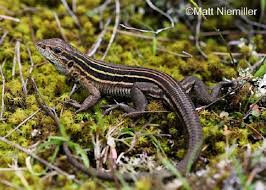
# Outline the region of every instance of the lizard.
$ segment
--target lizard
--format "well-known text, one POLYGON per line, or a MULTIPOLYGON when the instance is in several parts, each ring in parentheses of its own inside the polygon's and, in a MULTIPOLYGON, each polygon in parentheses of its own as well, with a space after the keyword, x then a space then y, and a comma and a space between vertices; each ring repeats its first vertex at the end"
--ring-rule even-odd
MULTIPOLYGON (((189 173, 193 163, 197 160, 201 150, 203 142, 202 126, 201 126, 198 114, 192 101, 190 95, 198 98, 200 103, 205 103, 211 102, 219 96, 222 87, 228 86, 228 83, 221 83, 214 88, 210 94, 202 81, 194 77, 188 77, 180 82, 176 80, 169 75, 156 70, 141 67, 137 67, 108 63, 91 58, 87 56, 60 38, 43 39, 35 43, 36 47, 43 56, 56 67, 59 72, 81 84, 84 88, 90 92, 90 95, 81 103, 71 99, 67 103, 77 109, 77 112, 85 111, 97 103, 102 96, 126 97, 133 101, 135 107, 131 107, 124 103, 120 103, 110 106, 109 111, 116 108, 124 110, 131 117, 138 117, 145 109, 148 102, 147 97, 158 99, 162 99, 164 103, 168 105, 175 114, 181 126, 176 126, 183 128, 188 139, 187 151, 184 157, 176 166, 177 170, 181 173, 185 174, 189 173)), ((92 168, 88 173, 107 179, 112 179, 111 174, 96 171, 96 169, 92 168)), ((81 165, 70 159, 70 162, 82 169, 81 165)), ((65 151, 70 156, 70 152, 65 144, 65 151)), ((124 175, 127 180, 132 178, 128 175, 124 175)))

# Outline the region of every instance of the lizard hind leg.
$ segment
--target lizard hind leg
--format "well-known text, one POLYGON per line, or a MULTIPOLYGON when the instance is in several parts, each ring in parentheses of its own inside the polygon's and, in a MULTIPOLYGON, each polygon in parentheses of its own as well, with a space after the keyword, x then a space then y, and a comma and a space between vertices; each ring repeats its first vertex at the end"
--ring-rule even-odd
POLYGON ((104 114, 108 114, 109 113, 114 109, 120 109, 127 113, 127 117, 128 116, 133 118, 141 116, 145 110, 148 103, 147 99, 145 95, 145 94, 158 89, 157 85, 153 84, 154 83, 142 82, 135 82, 133 86, 130 91, 130 95, 131 99, 134 104, 134 107, 130 107, 130 106, 123 103, 119 103, 107 106, 108 109, 105 110, 104 114))
POLYGON ((211 88, 207 87, 203 82, 203 81, 195 77, 191 76, 187 77, 184 77, 186 78, 181 81, 182 88, 183 87, 192 100, 194 104, 199 105, 207 105, 213 102, 218 99, 221 95, 222 90, 223 88, 233 86, 233 82, 228 81, 230 82, 224 81, 218 83, 218 84, 211 88))

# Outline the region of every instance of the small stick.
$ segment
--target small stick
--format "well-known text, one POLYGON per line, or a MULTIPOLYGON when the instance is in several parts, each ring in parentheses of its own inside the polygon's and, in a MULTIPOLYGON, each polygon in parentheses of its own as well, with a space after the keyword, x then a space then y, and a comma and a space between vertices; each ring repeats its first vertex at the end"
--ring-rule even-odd
POLYGON ((77 88, 77 83, 74 83, 73 87, 72 88, 70 94, 69 92, 69 97, 71 97, 76 90, 77 88))
POLYGON ((166 27, 161 29, 156 30, 156 34, 157 34, 163 31, 174 27, 174 22, 170 15, 164 12, 155 6, 150 0, 146 0, 146 3, 154 10, 158 12, 167 18, 168 18, 171 24, 171 25, 170 27, 166 27))
POLYGON ((72 8, 73 12, 76 12, 77 8, 77 4, 76 0, 72 0, 72 8))
POLYGON ((20 171, 25 171, 28 169, 26 168, 0 168, 0 172, 7 172, 20 171))
POLYGON ((102 12, 106 9, 107 5, 112 1, 110 0, 105 0, 105 2, 99 6, 92 10, 95 11, 93 12, 100 13, 102 12))
POLYGON ((60 21, 56 12, 54 12, 54 16, 58 27, 60 31, 62 37, 66 42, 67 40, 67 38, 66 38, 64 30, 61 26, 61 25, 60 21))
POLYGON ((4 11, 2 12, 4 12, 10 15, 13 15, 16 14, 12 11, 6 8, 5 6, 1 5, 0 4, 0 9, 4 11))
POLYGON ((1 109, 0 116, 0 120, 5 120, 3 119, 3 115, 5 108, 4 100, 5 88, 5 78, 3 72, 3 70, 2 69, 5 64, 5 60, 2 65, 0 67, 0 72, 2 79, 2 87, 1 102, 1 109))
POLYGON ((41 163, 45 165, 49 168, 56 171, 60 174, 67 177, 69 179, 73 180, 77 183, 79 183, 79 181, 76 181, 78 180, 74 178, 74 175, 71 175, 64 171, 58 167, 52 164, 40 157, 35 154, 31 151, 24 147, 20 146, 20 145, 6 139, 7 138, 1 137, 0 136, 0 141, 5 143, 25 153, 33 158, 37 160, 41 163))
POLYGON ((266 29, 266 25, 264 24, 259 23, 254 21, 252 21, 247 17, 243 15, 239 15, 239 17, 245 21, 247 23, 251 25, 256 26, 261 28, 266 29))
POLYGON ((257 68, 261 68, 259 67, 264 64, 266 59, 266 56, 260 60, 253 65, 249 68, 251 72, 252 73, 253 73, 259 69, 257 68))
POLYGON ((186 52, 187 53, 182 52, 182 53, 183 54, 174 52, 170 51, 166 50, 168 49, 162 48, 157 47, 157 50, 163 52, 167 53, 180 57, 189 58, 194 57, 192 55, 186 52))
POLYGON ((219 32, 215 31, 205 32, 201 32, 200 36, 205 37, 213 36, 217 36, 221 34, 224 35, 233 35, 231 34, 243 35, 252 33, 253 34, 266 34, 266 31, 261 30, 257 30, 250 32, 252 31, 236 31, 224 30, 226 31, 221 31, 219 32))
POLYGON ((1 46, 3 42, 8 33, 8 31, 5 31, 0 40, 0 44, 1 46))
POLYGON ((17 40, 15 48, 16 50, 16 56, 19 68, 20 75, 20 79, 22 84, 22 89, 25 96, 27 93, 27 89, 25 87, 25 83, 22 71, 22 68, 20 56, 20 42, 18 41, 17 40))
POLYGON ((94 55, 97 50, 99 47, 105 34, 107 30, 107 28, 110 23, 111 19, 109 18, 106 22, 104 26, 104 28, 98 36, 97 41, 93 44, 89 50, 88 49, 87 55, 90 56, 94 55))
POLYGON ((13 58, 12 72, 12 79, 14 79, 16 70, 16 52, 13 58))
POLYGON ((198 19, 197 22, 198 20, 196 27, 196 34, 195 38, 196 42, 196 47, 202 56, 206 59, 208 59, 208 57, 203 51, 200 46, 199 40, 200 32, 201 22, 202 18, 201 14, 198 15, 198 19))
POLYGON ((8 134, 7 134, 3 137, 6 138, 11 135, 14 131, 18 130, 19 128, 20 127, 24 124, 29 120, 41 110, 40 108, 32 114, 27 118, 23 120, 20 124, 10 131, 9 130, 8 134))
MULTIPOLYGON (((34 62, 33 62, 30 49, 27 47, 27 51, 30 59, 31 64, 29 72, 29 75, 30 77, 33 70, 34 66, 34 62)), ((25 89, 27 87, 28 79, 28 77, 25 82, 25 89)))
POLYGON ((123 24, 121 24, 119 25, 129 30, 133 30, 146 33, 152 33, 156 35, 163 31, 174 27, 174 22, 172 18, 166 13, 165 13, 154 5, 150 0, 146 0, 146 2, 150 7, 151 8, 156 11, 163 15, 164 16, 168 18, 171 24, 171 26, 169 27, 162 28, 155 30, 157 31, 152 30, 148 30, 135 28, 130 26, 127 26, 123 24))
POLYGON ((11 187, 13 189, 21 190, 25 190, 25 189, 16 185, 15 185, 9 181, 4 179, 0 179, 0 183, 1 183, 7 186, 7 187, 11 187))
MULTIPOLYGON (((145 35, 139 32, 134 32, 122 30, 117 29, 117 33, 125 35, 127 35, 135 37, 144 39, 151 40, 154 38, 153 36, 145 35)), ((167 38, 159 37, 157 39, 158 41, 167 42, 172 42, 173 40, 167 38)), ((122 25, 124 24, 120 24, 120 26, 122 25)), ((110 30, 109 28, 108 30, 110 30)))
POLYGON ((33 78, 31 78, 30 81, 34 88, 36 96, 35 97, 38 104, 41 108, 42 109, 54 120, 58 127, 60 126, 60 122, 58 117, 57 117, 56 113, 55 113, 46 105, 45 104, 43 98, 42 98, 35 82, 33 78))
MULTIPOLYGON (((17 177, 18 177, 25 188, 26 189, 30 189, 29 184, 27 180, 23 174, 23 171, 19 170, 15 170, 15 173, 17 177)), ((13 159, 13 165, 12 163, 11 168, 16 169, 18 169, 18 162, 17 158, 15 159, 13 159)))
POLYGON ((9 20, 16 22, 20 22, 20 19, 13 17, 5 15, 0 15, 0 19, 4 19, 9 20))
POLYGON ((113 42, 116 35, 118 26, 120 21, 120 4, 119 0, 115 0, 115 6, 116 8, 115 13, 116 15, 115 20, 115 24, 113 30, 112 35, 110 39, 107 47, 105 53, 104 51, 104 55, 102 56, 101 60, 104 60, 113 42))
MULTIPOLYGON (((228 53, 222 52, 212 52, 212 54, 220 56, 228 56, 228 53)), ((244 54, 240 53, 231 53, 233 57, 234 56, 240 56, 244 54)), ((257 53, 258 56, 266 56, 266 53, 257 53)))
POLYGON ((262 166, 260 167, 255 167, 250 173, 246 182, 245 186, 248 187, 252 182, 256 175, 265 169, 265 165, 264 167, 262 166))
POLYGON ((61 1, 66 9, 67 11, 73 19, 76 24, 80 29, 81 27, 81 26, 78 20, 78 19, 74 13, 72 12, 67 3, 66 0, 61 0, 61 1))

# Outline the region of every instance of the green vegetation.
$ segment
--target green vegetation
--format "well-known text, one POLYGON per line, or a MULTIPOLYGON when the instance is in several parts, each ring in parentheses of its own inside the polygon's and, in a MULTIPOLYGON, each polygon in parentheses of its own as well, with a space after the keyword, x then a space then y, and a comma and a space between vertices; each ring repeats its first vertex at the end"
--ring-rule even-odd
MULTIPOLYGON (((76 181, 56 172, 18 149, 0 141, 0 189, 102 189, 130 189, 134 188, 138 190, 171 188, 196 189, 200 186, 208 189, 235 188, 252 189, 265 182, 265 156, 266 142, 264 138, 266 134, 265 84, 266 62, 264 58, 266 53, 265 38, 265 31, 258 27, 253 34, 242 32, 233 23, 242 21, 244 27, 252 27, 252 23, 245 22, 236 16, 208 16, 202 20, 200 31, 196 34, 197 17, 185 15, 184 8, 176 5, 175 1, 155 0, 153 4, 164 11, 174 8, 178 10, 170 16, 176 23, 171 29, 171 20, 153 9, 141 0, 120 0, 120 23, 129 23, 134 29, 127 30, 120 25, 105 60, 113 63, 152 68, 168 74, 177 80, 182 80, 185 76, 192 75, 201 79, 211 87, 222 80, 237 78, 241 85, 221 100, 199 111, 200 118, 204 134, 204 143, 200 158, 194 166, 191 176, 183 177, 173 168, 173 162, 182 158, 185 152, 186 139, 182 131, 175 128, 177 124, 173 113, 163 113, 169 109, 157 100, 151 100, 147 110, 151 112, 138 119, 125 118, 120 110, 114 110, 110 115, 104 116, 102 106, 115 101, 111 98, 105 97, 94 107, 86 112, 76 114, 75 109, 64 105, 65 101, 70 99, 69 94, 74 83, 57 72, 53 65, 47 62, 37 51, 33 43, 38 40, 52 38, 63 38, 83 52, 87 52, 97 40, 99 34, 103 31, 106 20, 111 19, 101 43, 93 57, 101 59, 108 45, 115 23, 115 2, 111 1, 102 11, 104 1, 96 0, 78 0, 74 9, 71 0, 66 1, 76 17, 71 16, 62 1, 46 0, 0 0, 0 37, 1 87, 0 136, 25 148, 54 165, 75 176, 76 181), (60 145, 67 141, 73 152, 87 167, 91 165, 110 169, 117 158, 117 166, 120 172, 150 171, 163 167, 170 168, 176 178, 166 185, 152 177, 140 179, 130 185, 118 176, 119 183, 105 181, 84 175, 68 163, 60 145), (60 130, 53 119, 40 109, 35 97, 35 91, 28 79, 32 77, 35 81, 40 94, 48 106, 54 110, 60 120, 60 130), (260 62, 264 63, 254 72, 251 68, 260 62), (166 27, 170 27, 157 34, 153 32, 166 27), (220 29, 221 33, 215 33, 214 27, 220 29), (228 51, 229 49, 234 59, 233 63, 228 51), (149 30, 149 32, 141 32, 136 29, 149 30), (201 50, 195 45, 197 40, 201 50), (229 45, 230 41, 237 45, 229 45)), ((70 97, 80 102, 89 94, 81 87, 70 97)), ((252 4, 242 3, 249 7, 265 10, 265 0, 252 4)), ((188 0, 186 6, 200 6, 193 1, 192 5, 188 0)), ((242 4, 237 1, 231 5, 240 8, 242 4)), ((266 20, 265 13, 258 22, 266 20)), ((121 102, 125 100, 115 100, 121 102)))

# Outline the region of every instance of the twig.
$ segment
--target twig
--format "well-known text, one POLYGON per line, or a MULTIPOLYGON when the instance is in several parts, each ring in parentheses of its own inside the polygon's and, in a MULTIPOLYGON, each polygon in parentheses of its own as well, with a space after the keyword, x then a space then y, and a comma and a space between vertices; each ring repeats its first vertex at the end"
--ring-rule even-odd
POLYGON ((250 185, 257 174, 264 170, 265 169, 265 165, 264 167, 262 166, 260 167, 255 167, 249 174, 248 178, 246 182, 246 187, 250 185))
POLYGON ((265 29, 266 29, 266 25, 264 24, 259 23, 254 21, 251 21, 250 19, 243 15, 239 15, 241 19, 242 19, 247 23, 251 25, 265 29))
POLYGON ((69 179, 73 180, 77 183, 80 183, 74 177, 74 175, 71 175, 64 171, 58 167, 50 163, 42 158, 31 152, 31 151, 24 147, 20 146, 20 145, 6 139, 7 138, 1 137, 0 136, 0 141, 1 141, 25 153, 33 158, 37 160, 41 163, 47 166, 48 168, 56 171, 60 174, 65 176, 69 179))
POLYGON ((112 0, 105 0, 105 2, 99 6, 94 9, 93 8, 93 12, 98 13, 100 13, 104 11, 107 6, 111 1, 112 0))
POLYGON ((103 56, 102 56, 101 60, 104 60, 113 42, 116 35, 117 29, 119 25, 120 19, 120 4, 119 0, 115 0, 115 8, 116 6, 115 13, 116 15, 115 20, 115 24, 113 30, 112 35, 110 39, 107 47, 105 51, 103 56))
POLYGON ((57 172, 53 171, 52 171, 50 172, 49 172, 45 175, 42 177, 41 176, 41 180, 45 181, 45 180, 57 175, 57 172))
POLYGON ((232 54, 230 50, 230 48, 223 36, 220 32, 219 29, 216 29, 216 30, 220 35, 221 38, 225 44, 226 45, 227 51, 230 56, 232 65, 236 67, 234 59, 232 54))
POLYGON ((41 9, 39 7, 37 8, 38 7, 33 7, 27 6, 23 4, 20 6, 22 7, 22 11, 27 12, 35 13, 36 12, 41 9))
POLYGON ((253 125, 249 125, 247 124, 246 126, 251 129, 254 133, 257 133, 255 134, 259 136, 258 140, 259 139, 264 139, 264 137, 258 130, 253 127, 251 126, 253 125))
POLYGON ((104 26, 104 28, 98 36, 97 41, 93 44, 89 50, 88 49, 87 55, 90 56, 94 55, 97 50, 99 47, 105 34, 107 30, 108 25, 110 24, 111 18, 109 18, 106 22, 104 26))
POLYGON ((25 96, 27 94, 27 90, 25 84, 24 78, 23 75, 21 62, 20 55, 20 42, 18 41, 17 40, 15 48, 16 50, 16 55, 18 66, 19 66, 20 78, 22 85, 22 89, 25 96))
POLYGON ((251 148, 250 144, 246 144, 248 145, 245 145, 246 149, 244 153, 243 166, 244 170, 247 171, 248 170, 249 162, 250 164, 251 152, 251 148))
MULTIPOLYGON (((100 21, 99 23, 99 27, 100 29, 104 29, 104 26, 102 21, 104 16, 104 12, 107 7, 110 2, 111 4, 111 0, 105 0, 104 3, 103 3, 99 6, 97 7, 92 10, 92 13, 100 15, 99 16, 100 21)), ((110 17, 109 18, 110 20, 110 17)))
MULTIPOLYGON (((234 31, 224 30, 226 31, 221 31, 219 32, 223 35, 227 35, 238 34, 238 35, 245 34, 250 34, 248 33, 257 34, 266 34, 266 31, 260 30, 256 30, 251 32, 251 31, 246 32, 242 31, 234 31)), ((221 35, 218 32, 214 31, 210 31, 208 32, 201 32, 200 36, 207 37, 212 36, 216 36, 221 35)))
POLYGON ((1 46, 3 42, 8 33, 8 31, 5 31, 0 40, 0 44, 1 46))
POLYGON ((80 29, 81 27, 81 26, 78 19, 74 13, 72 12, 67 3, 66 0, 61 0, 61 1, 66 9, 67 11, 73 19, 76 24, 80 29))
POLYGON ((16 52, 13 58, 12 72, 12 79, 14 79, 16 70, 16 61, 17 63, 16 58, 16 52))
POLYGON ((190 54, 186 52, 185 54, 183 50, 182 54, 180 53, 173 52, 171 51, 166 50, 168 49, 162 48, 157 47, 157 50, 163 52, 171 54, 179 57, 191 58, 194 57, 190 54))
POLYGON ((77 8, 77 4, 76 0, 72 0, 72 8, 73 12, 76 12, 77 8))
MULTIPOLYGON (((138 32, 134 32, 122 30, 117 29, 117 33, 125 35, 127 35, 140 38, 144 39, 151 40, 154 38, 153 36, 145 35, 142 33, 138 32)), ((159 37, 157 39, 158 41, 167 42, 172 42, 173 40, 167 38, 159 37)), ((120 25, 121 27, 121 24, 120 25)))
POLYGON ((25 189, 14 184, 7 180, 1 179, 0 178, 0 183, 1 183, 7 186, 13 188, 11 189, 23 190, 25 189))
POLYGON ((60 31, 62 38, 66 41, 67 41, 65 35, 64 34, 64 30, 61 26, 61 25, 60 21, 56 12, 53 12, 54 14, 55 19, 58 27, 60 31))
MULTIPOLYGON (((228 56, 228 53, 224 52, 212 52, 212 54, 220 56, 228 56)), ((244 54, 242 53, 231 53, 231 55, 237 57, 235 56, 240 56, 244 54)), ((258 56, 266 56, 266 53, 257 53, 258 56)))
POLYGON ((28 169, 26 168, 0 168, 0 172, 7 172, 20 171, 25 171, 28 169))
POLYGON ((258 68, 262 65, 263 65, 266 59, 266 56, 260 60, 253 65, 249 68, 252 74, 253 73, 256 71, 257 71, 258 68))
MULTIPOLYGON (((23 174, 23 171, 19 170, 15 170, 15 173, 20 180, 23 185, 25 188, 26 189, 30 189, 30 188, 29 184, 27 180, 23 174)), ((15 159, 13 159, 13 165, 12 163, 11 168, 18 169, 18 162, 17 158, 15 159)))
POLYGON ((56 12, 54 12, 54 16, 58 27, 60 31, 62 37, 66 42, 67 40, 67 39, 65 35, 64 30, 61 26, 61 25, 60 21, 56 12))
POLYGON ((77 86, 77 82, 76 84, 75 82, 72 88, 70 93, 69 94, 70 98, 76 90, 77 86))
POLYGON ((18 130, 20 126, 21 127, 23 125, 35 115, 40 111, 40 108, 32 114, 24 120, 16 127, 10 131, 8 132, 9 133, 4 136, 6 138, 11 135, 14 131, 18 130))
POLYGON ((9 20, 16 22, 20 22, 20 19, 13 17, 5 15, 0 15, 0 19, 4 19, 9 20))
MULTIPOLYGON (((34 64, 33 59, 32 58, 30 49, 27 47, 27 51, 29 56, 31 65, 29 71, 29 76, 31 76, 32 70, 33 72, 34 64)), ((27 78, 25 82, 25 88, 27 88, 28 78, 27 78)))
POLYGON ((4 100, 5 88, 5 78, 3 72, 3 70, 2 69, 5 64, 5 60, 2 65, 0 67, 0 72, 2 79, 2 87, 1 102, 1 109, 0 116, 0 120, 5 120, 3 119, 3 115, 5 108, 4 100))
POLYGON ((156 30, 156 34, 157 34, 163 31, 174 27, 174 22, 170 15, 169 15, 166 13, 165 13, 154 5, 150 0, 146 0, 146 3, 154 10, 158 12, 164 16, 168 18, 171 24, 171 26, 169 27, 167 27, 156 30))
POLYGON ((16 14, 12 11, 6 8, 5 6, 1 5, 0 4, 0 9, 4 11, 6 13, 10 15, 13 15, 16 14))
POLYGON ((49 107, 45 105, 44 101, 41 96, 36 84, 33 78, 31 78, 30 81, 33 86, 34 90, 35 90, 35 94, 36 100, 38 104, 41 108, 42 109, 55 121, 58 126, 60 126, 60 122, 58 116, 57 118, 56 114, 51 111, 51 109, 47 108, 49 107))
POLYGON ((158 12, 164 16, 168 18, 171 24, 171 26, 163 28, 157 29, 156 31, 152 30, 139 29, 134 27, 123 25, 125 24, 120 24, 120 26, 124 27, 124 28, 129 30, 133 30, 146 33, 154 33, 152 34, 156 35, 163 31, 174 27, 174 22, 172 18, 166 13, 165 13, 154 5, 153 4, 150 0, 146 0, 146 3, 154 10, 158 12))
MULTIPOLYGON (((266 98, 264 96, 260 96, 255 102, 253 102, 249 109, 249 110, 245 112, 243 116, 243 120, 244 120, 251 114, 254 107, 252 105, 256 105, 257 104, 264 98, 266 98)), ((261 135, 259 135, 263 137, 262 138, 264 137, 261 135)))
POLYGON ((206 59, 208 59, 208 57, 203 51, 200 46, 199 40, 200 34, 200 30, 202 17, 200 13, 198 16, 196 28, 196 36, 195 34, 196 47, 202 56, 206 59))

